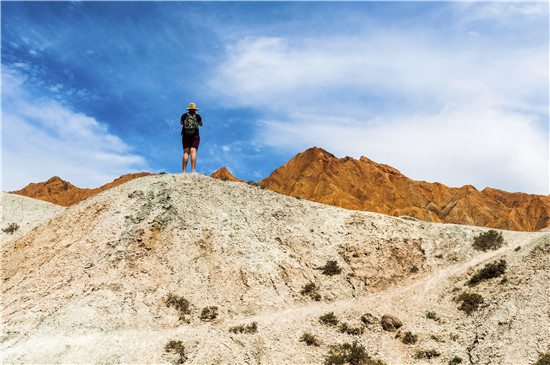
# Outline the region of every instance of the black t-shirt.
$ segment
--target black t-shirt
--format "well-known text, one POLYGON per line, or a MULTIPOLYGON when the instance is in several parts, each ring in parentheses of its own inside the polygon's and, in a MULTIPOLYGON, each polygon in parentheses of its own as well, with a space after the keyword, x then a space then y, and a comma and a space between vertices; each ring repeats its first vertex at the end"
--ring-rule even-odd
MULTIPOLYGON (((199 127, 197 126, 195 133, 191 134, 185 134, 184 131, 183 126, 182 128, 181 135, 184 136, 199 136, 199 127)), ((189 112, 185 112, 181 117, 181 122, 184 122, 187 116, 188 113, 189 115, 189 112)), ((195 115, 197 118, 197 122, 200 124, 202 121, 201 117, 197 112, 195 115)))

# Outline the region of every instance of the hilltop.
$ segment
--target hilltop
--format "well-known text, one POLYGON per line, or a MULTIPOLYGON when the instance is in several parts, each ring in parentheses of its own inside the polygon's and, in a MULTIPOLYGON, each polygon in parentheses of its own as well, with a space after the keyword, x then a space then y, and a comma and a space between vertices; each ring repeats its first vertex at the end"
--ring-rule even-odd
POLYGON ((239 179, 232 175, 230 171, 225 167, 222 167, 209 176, 220 180, 229 181, 240 182, 244 182, 244 180, 239 179))
POLYGON ((119 185, 139 177, 147 176, 152 174, 145 172, 140 173, 130 174, 123 175, 111 182, 100 187, 92 189, 83 188, 79 188, 64 180, 57 176, 51 178, 45 182, 39 183, 31 183, 22 189, 11 192, 11 193, 45 201, 65 207, 71 206, 85 199, 95 195, 101 192, 119 185))
MULTIPOLYGON (((396 216, 408 216, 429 222, 463 224, 510 230, 536 232, 550 227, 550 196, 546 196, 522 193, 511 193, 487 187, 481 191, 470 185, 457 188, 449 187, 439 183, 412 180, 391 166, 377 163, 365 157, 356 160, 350 157, 338 158, 323 149, 313 147, 297 155, 284 165, 276 169, 266 178, 257 183, 261 186, 284 195, 295 196, 325 204, 348 209, 374 212, 396 216)), ((13 193, 42 200, 64 206, 71 206, 98 193, 136 178, 151 175, 146 173, 124 175, 110 183, 95 189, 80 189, 57 177, 41 183, 31 183, 26 187, 13 193)), ((233 176, 227 168, 223 167, 209 176, 222 180, 245 182, 233 176)))
POLYGON ((549 351, 550 313, 550 233, 502 232, 505 242, 501 248, 484 252, 473 249, 473 239, 489 229, 479 227, 431 223, 368 212, 352 211, 282 195, 255 186, 210 178, 199 174, 145 176, 102 192, 68 208, 18 238, 2 244, 2 352, 5 363, 177 363, 177 356, 164 351, 170 340, 183 341, 187 364, 226 363, 308 364, 324 362, 333 345, 356 341, 372 356, 391 364, 428 362, 417 354, 440 354, 430 363, 446 363, 457 356, 466 362, 532 364, 540 352, 549 351), (472 286, 467 283, 480 268, 500 260, 506 261, 505 275, 472 286), (457 295, 474 291, 483 297, 482 305, 469 315, 459 309, 457 295), (389 313, 402 321, 400 332, 382 330, 381 317, 389 313), (176 298, 186 298, 190 308, 184 316, 168 305, 176 298), (332 311, 340 323, 333 326, 321 323, 319 318, 332 311), (309 346, 299 340, 306 331, 319 340, 319 346, 309 346), (319 301, 302 293, 309 283, 315 283, 319 301), (234 333, 229 329, 256 325, 255 333, 234 333), (206 307, 217 307, 215 318, 200 318, 206 307), (417 336, 416 344, 406 344, 402 341, 407 331, 417 336))

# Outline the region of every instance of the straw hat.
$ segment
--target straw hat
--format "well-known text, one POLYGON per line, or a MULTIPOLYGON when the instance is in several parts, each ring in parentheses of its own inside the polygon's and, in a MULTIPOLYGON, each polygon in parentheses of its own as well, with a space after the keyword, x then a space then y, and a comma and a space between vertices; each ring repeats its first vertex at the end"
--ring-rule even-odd
POLYGON ((197 111, 199 110, 194 103, 190 103, 188 108, 186 109, 189 110, 197 110, 197 111))

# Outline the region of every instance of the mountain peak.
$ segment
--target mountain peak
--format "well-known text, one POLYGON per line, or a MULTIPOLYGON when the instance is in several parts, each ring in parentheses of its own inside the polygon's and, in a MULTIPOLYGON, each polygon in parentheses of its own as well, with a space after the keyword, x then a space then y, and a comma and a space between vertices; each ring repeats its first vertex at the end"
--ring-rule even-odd
POLYGON ((222 180, 227 180, 237 182, 243 182, 245 181, 237 178, 233 175, 231 173, 226 167, 222 167, 215 172, 210 175, 210 177, 211 177, 222 180))
POLYGON ((39 183, 31 183, 22 189, 16 191, 12 191, 11 193, 45 201, 55 204, 67 207, 75 204, 102 191, 109 189, 139 177, 147 176, 152 174, 145 172, 140 173, 134 173, 123 175, 111 182, 95 189, 79 188, 64 180, 57 176, 54 176, 46 181, 39 183))
POLYGON ((296 196, 321 203, 350 209, 368 211, 397 216, 411 216, 425 221, 474 225, 513 230, 537 231, 550 225, 550 197, 538 196, 521 193, 508 193, 488 188, 481 192, 471 185, 455 188, 436 183, 412 180, 393 167, 388 165, 377 163, 363 156, 358 160, 348 156, 338 159, 334 155, 319 147, 312 147, 298 154, 259 183, 269 189, 285 195, 296 196))

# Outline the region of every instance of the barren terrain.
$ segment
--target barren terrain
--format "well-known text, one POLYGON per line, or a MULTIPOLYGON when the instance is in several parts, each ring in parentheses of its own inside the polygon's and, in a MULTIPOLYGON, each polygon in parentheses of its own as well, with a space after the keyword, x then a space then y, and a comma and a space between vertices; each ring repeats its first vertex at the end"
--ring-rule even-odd
MULTIPOLYGON (((456 357, 475 364, 532 364, 540 352, 550 351, 550 233, 501 231, 506 243, 496 250, 478 251, 471 247, 475 237, 489 229, 480 227, 422 222, 411 218, 348 210, 281 195, 256 186, 206 177, 199 174, 145 176, 102 192, 60 212, 33 229, 2 244, 2 351, 3 363, 177 363, 177 355, 164 351, 169 340, 183 341, 187 364, 323 364, 332 345, 356 341, 372 356, 389 364, 446 363, 456 357), (507 265, 505 274, 470 287, 466 283, 478 269, 503 258, 507 265), (453 298, 463 292, 476 292, 484 298, 480 307, 468 316, 453 298), (170 296, 184 297, 190 304, 190 312, 181 318, 176 308, 167 306, 170 296), (384 331, 379 320, 388 313, 404 323, 398 332, 384 331), (233 333, 230 328, 257 322, 257 333, 233 333), (307 283, 317 284, 320 301, 301 293, 307 283), (199 317, 206 306, 217 306, 217 317, 206 321, 199 317), (335 261, 342 271, 334 276, 322 273, 328 261, 335 261), (319 317, 333 311, 340 324, 333 326, 321 323, 319 317), (319 339, 319 346, 309 346, 299 339, 307 331, 319 339), (416 344, 406 344, 401 340, 407 331, 418 336, 416 344), (356 334, 343 333, 340 329, 343 322, 363 332, 356 334), (430 359, 417 357, 425 349, 440 354, 430 359), (367 324, 360 318, 369 312, 367 324)), ((3 214, 18 208, 2 201, 3 214)))

